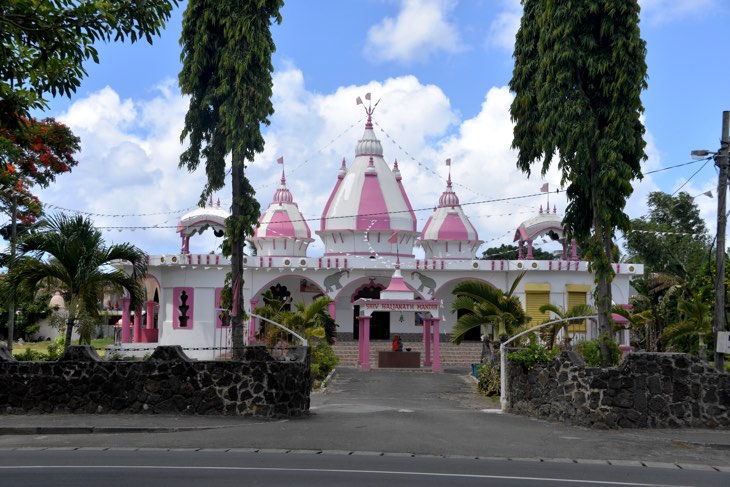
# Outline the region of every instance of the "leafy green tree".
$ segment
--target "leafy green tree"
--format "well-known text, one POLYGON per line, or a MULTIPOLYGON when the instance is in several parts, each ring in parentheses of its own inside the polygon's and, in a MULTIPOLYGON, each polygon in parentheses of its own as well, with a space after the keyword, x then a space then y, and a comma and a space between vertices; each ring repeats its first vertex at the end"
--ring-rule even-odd
MULTIPOLYGON (((482 254, 481 259, 488 260, 511 259, 513 260, 518 258, 518 254, 519 250, 517 246, 508 244, 503 244, 498 247, 491 247, 486 249, 482 254)), ((532 252, 534 260, 552 260, 556 257, 552 254, 534 246, 532 252)))
POLYGON ((189 0, 184 16, 181 40, 183 66, 179 76, 179 83, 182 93, 190 96, 190 103, 181 137, 182 142, 187 138, 189 146, 180 157, 180 166, 194 172, 203 160, 208 180, 201 194, 202 205, 210 194, 224 186, 226 174, 226 155, 231 154, 232 204, 223 250, 231 259, 231 280, 232 284, 231 315, 233 359, 240 359, 243 353, 243 267, 242 260, 245 237, 252 235, 260 214, 260 207, 254 196, 254 191, 245 175, 245 163, 264 150, 264 139, 261 133, 261 124, 270 124, 269 119, 274 111, 271 101, 273 82, 271 56, 275 49, 270 29, 272 21, 281 22, 279 11, 284 0, 189 0))
POLYGON ((707 229, 694 200, 687 192, 681 192, 675 196, 660 192, 651 192, 647 200, 649 210, 646 216, 632 220, 631 230, 626 236, 626 244, 627 258, 644 264, 646 274, 659 273, 672 274, 685 278, 694 276, 706 269, 711 250, 710 239, 707 229))
POLYGON ((98 52, 94 46, 96 42, 124 41, 128 39, 134 42, 143 38, 151 44, 153 35, 157 35, 179 0, 6 0, 0 3, 0 128, 17 128, 21 123, 21 117, 27 117, 31 109, 42 109, 47 107, 46 95, 72 95, 87 73, 83 64, 90 59, 99 63, 98 52))
MULTIPOLYGON (((571 2, 556 2, 552 0, 522 0, 524 10, 516 40, 514 55, 515 65, 510 86, 515 95, 511 108, 511 117, 515 123, 513 145, 518 151, 517 167, 529 175, 533 164, 541 163, 541 173, 545 175, 556 158, 562 173, 561 185, 566 188, 568 204, 563 222, 567 238, 575 238, 582 247, 596 276, 596 299, 600 332, 606 337, 611 333, 611 284, 614 274, 611 264, 612 240, 616 229, 627 232, 631 222, 623 210, 632 190, 631 180, 642 177, 640 164, 645 158, 644 128, 640 120, 643 109, 640 94, 646 87, 646 43, 640 38, 638 0, 582 0, 571 2)), ((602 347, 604 361, 607 365, 611 356, 607 347, 602 347)))
POLYGON ((713 316, 711 306, 701 301, 681 300, 677 306, 681 320, 668 326, 663 330, 662 339, 668 350, 697 354, 699 353, 699 347, 702 337, 707 337, 711 346, 714 341, 713 328, 713 316))
POLYGON ((147 257, 143 251, 128 243, 107 246, 102 237, 101 232, 94 227, 92 221, 80 215, 71 217, 58 213, 41 221, 38 230, 25 237, 18 246, 22 256, 13 267, 8 277, 11 291, 27 297, 34 295, 39 288, 48 288, 43 284, 50 281, 63 294, 68 314, 66 326, 65 348, 69 346, 75 320, 86 316, 97 318, 104 289, 110 288, 124 289, 130 294, 133 310, 142 305, 144 298, 144 290, 139 280, 146 275, 147 257), (133 267, 129 275, 120 269, 113 268, 110 264, 121 261, 133 267))
POLYGON ((483 341, 484 346, 482 359, 492 361, 494 357, 494 343, 502 337, 507 336, 520 326, 529 320, 518 297, 514 294, 525 273, 523 272, 515 280, 507 292, 479 281, 464 281, 457 284, 452 292, 456 297, 452 305, 452 311, 461 315, 455 324, 451 334, 451 341, 459 345, 470 330, 484 326, 483 341), (494 325, 493 333, 490 337, 487 328, 490 324, 494 325))
POLYGON ((633 303, 633 308, 629 310, 619 305, 614 305, 613 312, 622 316, 628 320, 630 324, 630 329, 632 336, 632 343, 638 348, 649 351, 656 351, 656 347, 652 348, 654 343, 658 341, 655 336, 655 321, 651 307, 645 306, 648 302, 648 297, 641 295, 637 295, 633 303))
MULTIPOLYGON (((564 307, 549 303, 540 306, 539 310, 541 313, 552 312, 555 316, 554 320, 559 320, 584 316, 595 315, 595 310, 592 306, 585 304, 578 304, 567 310, 564 307)), ((566 322, 553 324, 549 329, 547 335, 547 349, 554 349, 556 339, 561 327, 563 331, 563 339, 567 348, 570 342, 569 329, 570 321, 564 321, 566 322)))

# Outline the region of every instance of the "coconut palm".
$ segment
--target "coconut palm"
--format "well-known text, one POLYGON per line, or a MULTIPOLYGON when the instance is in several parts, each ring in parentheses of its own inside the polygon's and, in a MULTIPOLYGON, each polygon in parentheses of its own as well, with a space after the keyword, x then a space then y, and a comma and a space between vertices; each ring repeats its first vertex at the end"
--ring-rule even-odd
POLYGON ((80 317, 98 317, 99 305, 105 288, 125 289, 131 297, 132 309, 136 309, 144 300, 144 290, 139 280, 146 274, 146 254, 135 246, 126 243, 107 246, 102 237, 101 232, 94 227, 92 221, 80 215, 72 216, 58 214, 46 218, 40 224, 37 231, 23 238, 18 247, 21 257, 13 267, 9 279, 15 292, 31 296, 43 283, 52 282, 64 296, 67 310, 65 348, 70 344, 74 322, 80 317), (120 261, 131 265, 131 275, 115 268, 111 264, 120 261))
POLYGON ((529 319, 525 312, 519 299, 514 293, 525 273, 523 272, 516 278, 508 292, 503 291, 488 284, 476 281, 464 281, 456 285, 452 292, 456 297, 452 306, 452 312, 468 311, 457 320, 451 334, 451 341, 456 344, 461 343, 467 332, 475 328, 485 327, 484 340, 485 349, 483 355, 486 355, 491 352, 491 343, 499 338, 510 334, 529 319), (493 336, 489 337, 486 328, 490 324, 495 325, 493 336))
POLYGON ((699 344, 702 335, 712 336, 713 315, 710 305, 701 301, 680 300, 677 307, 680 317, 680 321, 665 328, 662 333, 662 342, 671 350, 686 352, 697 354, 699 350, 699 344))
MULTIPOLYGON (((563 307, 550 303, 540 306, 539 311, 542 313, 550 312, 554 314, 557 320, 561 320, 566 319, 584 316, 595 315, 596 311, 594 307, 586 304, 578 304, 567 310, 563 307)), ((566 348, 570 342, 569 330, 568 328, 571 321, 566 321, 561 323, 556 323, 550 326, 546 334, 546 344, 548 349, 554 348, 556 339, 561 327, 563 331, 563 338, 566 348)))

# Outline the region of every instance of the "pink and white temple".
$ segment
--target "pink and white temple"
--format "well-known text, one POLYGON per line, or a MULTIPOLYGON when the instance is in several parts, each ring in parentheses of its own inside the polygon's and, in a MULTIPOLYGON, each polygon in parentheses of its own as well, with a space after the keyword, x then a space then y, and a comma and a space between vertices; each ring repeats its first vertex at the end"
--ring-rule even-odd
MULTIPOLYGON (((593 304, 594 278, 572 242, 565 242, 561 220, 555 208, 540 208, 535 215, 516 227, 514 241, 519 244, 520 254, 515 260, 487 260, 475 258, 482 242, 452 187, 451 174, 430 218, 420 230, 397 161, 386 162, 382 146, 373 129, 371 109, 361 138, 356 142, 354 159, 349 165, 344 158, 337 173, 332 175, 333 187, 315 231, 325 248, 322 256, 308 257, 308 246, 315 240, 289 188, 282 168, 281 182, 249 242, 257 255, 244 258, 244 295, 246 312, 254 311, 267 290, 279 298, 308 304, 321 295, 333 298, 329 311, 338 324, 337 340, 390 340, 396 334, 413 341, 432 334, 437 360, 439 340, 446 340, 458 316, 451 312, 454 285, 465 280, 477 280, 507 291, 522 272, 527 271, 516 292, 535 324, 549 317, 539 312, 539 306, 549 302, 567 308, 583 303, 593 304), (552 260, 534 260, 532 254, 534 240, 549 238, 563 244, 563 253, 552 260), (424 304, 390 309, 366 306, 369 301, 382 302, 388 299, 424 304), (415 246, 423 248, 422 257, 416 257, 415 246)), ((219 312, 220 293, 230 260, 218 254, 190 254, 189 239, 209 228, 218 233, 224 231, 227 212, 211 202, 207 207, 194 210, 181 218, 177 228, 182 243, 179 251, 149 257, 146 313, 132 313, 126 300, 123 307, 122 348, 140 348, 161 345, 181 345, 192 358, 208 359, 218 357, 218 348, 230 345, 230 333, 219 312)), ((642 264, 614 264, 613 298, 617 304, 629 303, 629 279, 643 272, 642 264)), ((590 323, 573 327, 575 334, 590 339, 596 332, 590 323)), ((249 343, 255 342, 256 320, 251 318, 244 335, 249 343)), ((478 330, 467 339, 480 340, 478 330)), ((368 368, 361 357, 361 367, 368 368)))

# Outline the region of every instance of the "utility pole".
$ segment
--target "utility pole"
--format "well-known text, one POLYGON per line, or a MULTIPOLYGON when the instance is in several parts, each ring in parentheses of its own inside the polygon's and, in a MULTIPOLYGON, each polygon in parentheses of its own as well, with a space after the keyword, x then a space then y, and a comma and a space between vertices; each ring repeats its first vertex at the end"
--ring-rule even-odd
MULTIPOLYGON (((730 162, 730 111, 723 111, 721 147, 715 158, 715 163, 719 170, 718 193, 718 204, 716 250, 716 270, 714 324, 715 342, 717 344, 718 332, 724 331, 726 327, 725 292, 725 261, 726 245, 725 241, 727 220, 726 207, 726 200, 728 173, 728 166, 730 162)), ((716 351, 715 356, 715 369, 724 373, 724 354, 716 351)))

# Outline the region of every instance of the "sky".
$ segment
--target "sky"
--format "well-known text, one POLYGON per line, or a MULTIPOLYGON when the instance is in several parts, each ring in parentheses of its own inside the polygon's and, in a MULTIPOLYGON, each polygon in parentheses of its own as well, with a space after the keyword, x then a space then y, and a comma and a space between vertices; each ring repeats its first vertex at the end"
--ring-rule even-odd
MULTIPOLYGON (((539 192, 545 182, 554 191, 561 183, 556 166, 542 178, 537 170, 529 177, 516 169, 509 109, 513 96, 507 87, 512 73, 514 40, 521 14, 520 0, 287 0, 281 12, 284 21, 272 28, 275 45, 273 101, 275 112, 268 127, 264 127, 265 149, 246 169, 263 210, 270 202, 281 178, 277 158, 284 157, 288 186, 314 233, 344 157, 349 166, 364 128, 365 112, 354 100, 368 93, 379 102, 373 120, 388 163, 397 160, 421 230, 446 185, 446 159, 451 158, 451 176, 462 205, 484 242, 480 250, 512 242, 519 223, 535 215, 542 204, 564 211, 566 203, 562 194, 539 192)), ((183 2, 153 45, 113 43, 98 45, 100 64, 86 63, 88 75, 73 97, 52 99, 49 110, 37 116, 52 116, 69 125, 82 140, 78 167, 38 193, 48 212, 71 211, 90 215, 108 243, 131 242, 151 254, 176 254, 181 248, 175 226, 182 215, 195 208, 205 181, 204 171, 192 173, 178 168, 179 154, 187 147, 179 139, 188 102, 177 86, 183 2)), ((712 161, 691 164, 690 150, 720 148, 722 110, 730 110, 730 65, 722 53, 727 51, 726 29, 730 19, 730 3, 725 0, 643 0, 640 28, 647 45, 648 89, 642 93, 647 160, 643 163, 644 180, 637 181, 625 211, 634 219, 647 213, 646 198, 651 191, 685 191, 694 197, 713 235, 718 201, 702 193, 717 190, 717 171, 712 161)), ((193 254, 214 251, 221 242, 209 232, 190 241, 193 254)), ((226 208, 230 202, 230 184, 214 196, 226 208)), ((323 247, 318 238, 310 246, 309 256, 322 255, 323 247)))

